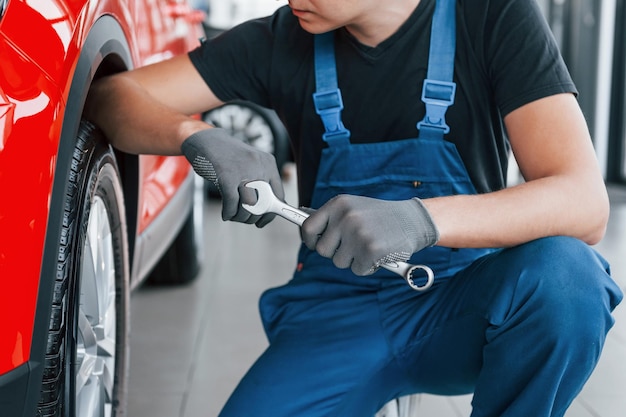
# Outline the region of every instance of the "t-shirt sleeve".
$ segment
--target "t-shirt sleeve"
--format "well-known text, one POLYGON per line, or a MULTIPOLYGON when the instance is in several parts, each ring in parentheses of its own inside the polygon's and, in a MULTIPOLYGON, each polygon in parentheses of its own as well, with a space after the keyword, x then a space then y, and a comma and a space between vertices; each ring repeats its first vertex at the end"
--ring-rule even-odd
POLYGON ((492 0, 487 21, 488 25, 485 29, 485 51, 487 66, 496 102, 502 114, 505 115, 518 108, 535 100, 559 93, 578 93, 561 55, 555 39, 541 11, 535 1, 527 0, 516 0, 500 1, 492 0))
POLYGON ((272 42, 273 38, 272 27, 272 17, 268 17, 245 22, 209 40, 204 41, 195 49, 189 52, 189 58, 211 90, 219 99, 225 102, 237 99, 253 101, 261 105, 267 106, 267 91, 269 80, 269 68, 267 64, 271 58, 272 42))

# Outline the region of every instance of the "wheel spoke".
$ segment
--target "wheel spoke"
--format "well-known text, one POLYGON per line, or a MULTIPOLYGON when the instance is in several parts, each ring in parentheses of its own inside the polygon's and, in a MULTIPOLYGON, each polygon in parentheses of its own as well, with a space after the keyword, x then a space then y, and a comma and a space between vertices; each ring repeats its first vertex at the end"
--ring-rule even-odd
POLYGON ((94 373, 96 357, 96 339, 92 329, 88 321, 83 314, 79 314, 79 323, 76 358, 76 391, 78 396, 88 381, 94 373))
POLYGON ((96 266, 97 258, 93 247, 97 245, 97 241, 90 232, 86 237, 81 270, 80 303, 80 310, 91 324, 98 321, 97 307, 98 303, 97 291, 95 287, 97 279, 96 274, 96 266))
POLYGON ((77 352, 76 387, 77 411, 79 416, 107 416, 111 415, 114 384, 116 345, 116 319, 115 256, 111 231, 105 204, 97 196, 92 203, 85 241, 81 274, 77 352))
POLYGON ((77 394, 76 409, 76 415, 83 417, 105 417, 105 403, 101 400, 104 396, 104 388, 99 378, 91 376, 83 387, 79 394, 77 394))

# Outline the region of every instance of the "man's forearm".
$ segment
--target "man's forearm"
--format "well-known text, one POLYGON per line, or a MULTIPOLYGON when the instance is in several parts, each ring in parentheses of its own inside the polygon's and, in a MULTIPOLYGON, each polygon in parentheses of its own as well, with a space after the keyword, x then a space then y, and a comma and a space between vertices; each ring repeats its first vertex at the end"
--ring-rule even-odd
POLYGON ((461 195, 423 200, 440 231, 439 245, 451 247, 502 247, 513 246, 546 236, 563 235, 575 237, 592 244, 597 243, 604 234, 609 211, 608 199, 603 181, 598 180, 582 179, 578 180, 565 177, 547 177, 492 193, 477 195, 461 195))
POLYGON ((182 141, 195 132, 210 127, 205 123, 178 112, 155 100, 144 90, 132 80, 122 75, 105 78, 95 83, 91 90, 87 100, 84 116, 102 129, 113 146, 128 153, 142 154, 179 155, 182 141))

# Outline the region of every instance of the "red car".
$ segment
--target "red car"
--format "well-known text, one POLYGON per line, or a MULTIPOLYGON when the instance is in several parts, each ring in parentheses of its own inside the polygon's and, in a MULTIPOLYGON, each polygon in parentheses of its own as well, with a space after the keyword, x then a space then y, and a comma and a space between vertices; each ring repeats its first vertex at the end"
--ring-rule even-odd
POLYGON ((203 34, 201 26, 202 14, 175 0, 0 0, 0 416, 123 416, 127 385, 129 292, 146 278, 157 281, 180 282, 190 281, 198 272, 202 189, 184 157, 131 156, 112 149, 98 129, 80 118, 90 84, 99 77, 157 61, 191 50, 203 34))

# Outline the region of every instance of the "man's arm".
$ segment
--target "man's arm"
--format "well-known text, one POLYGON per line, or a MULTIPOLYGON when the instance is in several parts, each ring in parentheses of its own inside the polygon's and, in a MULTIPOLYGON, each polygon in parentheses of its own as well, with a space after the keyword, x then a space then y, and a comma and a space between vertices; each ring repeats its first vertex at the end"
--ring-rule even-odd
POLYGON ((407 260, 411 254, 435 244, 456 248, 513 246, 543 237, 559 235, 576 237, 590 244, 596 243, 603 237, 609 214, 608 197, 583 115, 573 95, 560 94, 532 102, 514 111, 504 119, 514 153, 526 182, 500 191, 476 195, 447 196, 421 200, 387 201, 354 196, 340 195, 330 200, 309 216, 302 226, 303 241, 307 247, 332 260, 338 268, 351 268, 356 275, 369 275, 388 259, 407 260))
POLYGON ((499 247, 520 244, 537 238, 554 235, 565 235, 578 238, 590 244, 595 244, 603 237, 608 220, 609 206, 606 189, 596 158, 585 120, 575 97, 570 94, 559 94, 530 103, 514 111, 505 117, 505 123, 514 154, 526 182, 497 192, 482 195, 433 198, 424 201, 440 233, 439 245, 453 247, 499 247))
POLYGON ((183 55, 160 63, 107 77, 94 84, 89 94, 84 116, 101 128, 112 145, 125 152, 137 154, 184 155, 198 174, 214 183, 218 188, 222 197, 222 219, 255 224, 261 228, 273 219, 273 215, 254 216, 241 207, 241 203, 254 204, 256 197, 253 191, 241 186, 241 182, 260 179, 268 182, 277 196, 282 199, 284 195, 281 178, 273 155, 255 148, 235 138, 226 130, 213 127, 190 116, 218 106, 222 103, 208 87, 187 56, 183 55))
POLYGON ((85 109, 85 117, 101 128, 113 146, 126 152, 137 154, 179 155, 182 142, 191 135, 210 126, 190 116, 218 106, 222 104, 203 80, 186 54, 169 60, 104 78, 96 82, 90 90, 85 109))

